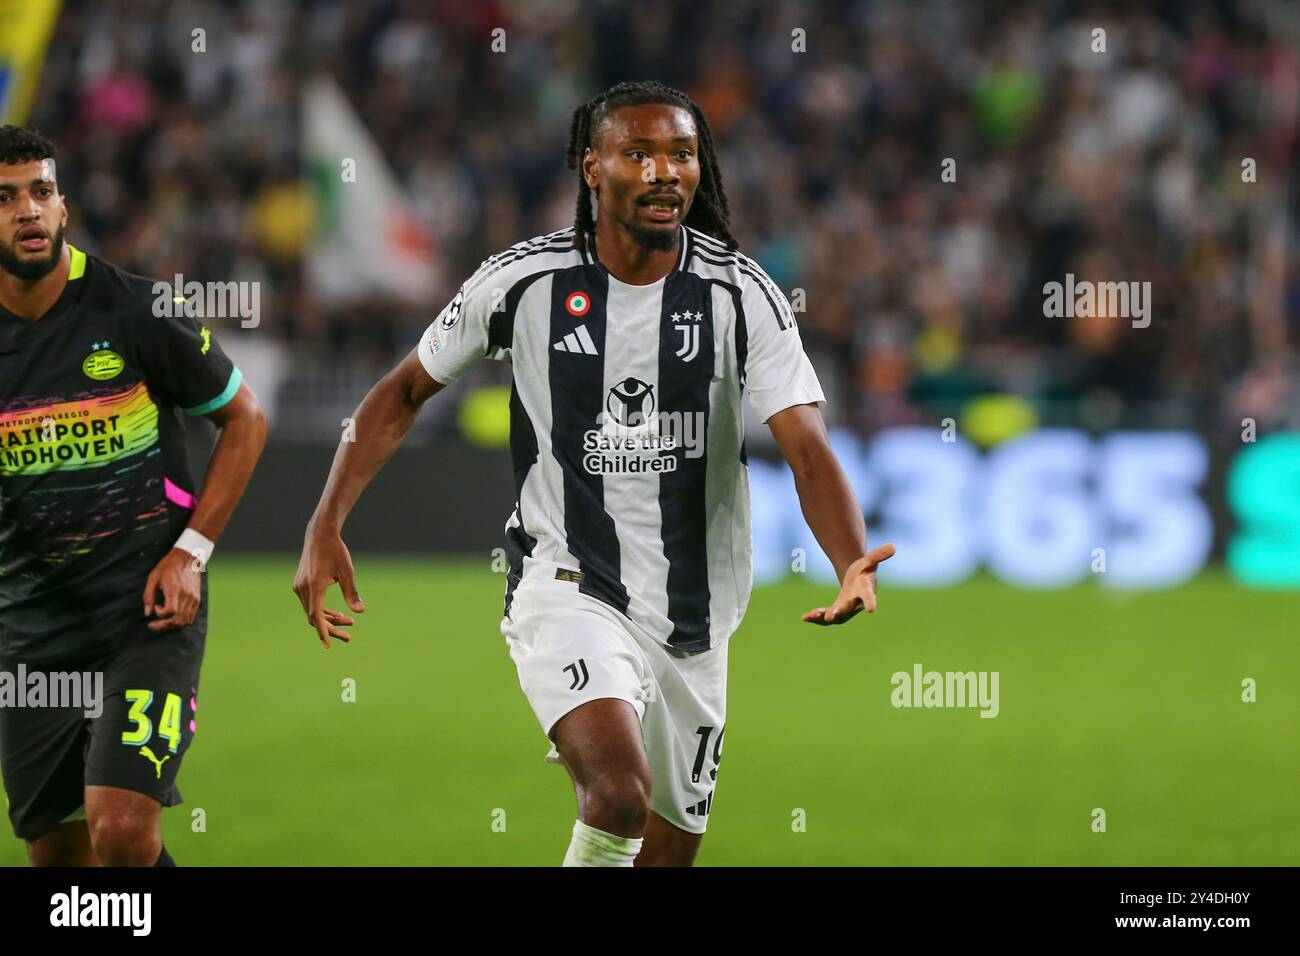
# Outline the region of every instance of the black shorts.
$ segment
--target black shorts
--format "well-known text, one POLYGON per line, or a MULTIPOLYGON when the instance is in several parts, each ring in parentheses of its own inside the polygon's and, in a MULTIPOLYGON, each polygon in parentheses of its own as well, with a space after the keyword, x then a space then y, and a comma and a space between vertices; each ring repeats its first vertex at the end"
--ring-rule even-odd
POLYGON ((98 716, 87 714, 87 706, 0 706, 0 767, 12 826, 17 837, 31 841, 79 813, 87 786, 112 786, 144 794, 169 807, 182 800, 176 785, 178 769, 196 730, 195 713, 206 631, 206 609, 204 605, 192 624, 179 630, 156 633, 132 625, 111 652, 80 661, 35 665, 0 657, 0 670, 17 678, 23 667, 30 690, 33 670, 45 674, 48 688, 61 682, 65 691, 57 703, 70 701, 67 678, 54 678, 54 674, 89 674, 92 689, 98 673, 103 677, 98 716))

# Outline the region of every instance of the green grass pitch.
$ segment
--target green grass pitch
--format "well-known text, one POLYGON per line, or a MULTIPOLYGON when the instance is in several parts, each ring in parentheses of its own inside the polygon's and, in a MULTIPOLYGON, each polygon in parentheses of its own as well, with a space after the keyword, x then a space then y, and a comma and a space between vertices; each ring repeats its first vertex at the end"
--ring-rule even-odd
MULTIPOLYGON (((1181 589, 1120 595, 1091 584, 1065 591, 1027 592, 983 578, 940 591, 881 590, 881 611, 829 630, 800 623, 799 613, 832 597, 829 590, 799 579, 756 590, 745 623, 731 642, 728 720, 718 789, 699 865, 1297 865, 1300 861, 1294 784, 1300 777, 1300 643, 1296 638, 1296 594, 1244 591, 1215 571, 1181 589), (982 720, 975 710, 894 709, 889 676, 918 662, 933 670, 1000 672, 1000 715, 982 720), (1257 681, 1258 702, 1242 702, 1242 679, 1257 681), (1092 832, 1093 808, 1106 812, 1106 833, 1092 832)), ((484 561, 407 560, 359 555, 359 585, 368 605, 351 644, 323 652, 289 589, 296 561, 228 556, 211 571, 212 614, 198 710, 198 734, 179 778, 187 803, 164 814, 165 843, 181 865, 557 865, 564 854, 576 809, 564 769, 543 763, 547 745, 523 697, 497 625, 504 579, 484 561), (342 701, 344 678, 356 680, 356 703, 342 701), (193 809, 206 812, 205 832, 191 829, 193 809)), ((0 865, 26 862, 21 843, 0 840, 0 865)))

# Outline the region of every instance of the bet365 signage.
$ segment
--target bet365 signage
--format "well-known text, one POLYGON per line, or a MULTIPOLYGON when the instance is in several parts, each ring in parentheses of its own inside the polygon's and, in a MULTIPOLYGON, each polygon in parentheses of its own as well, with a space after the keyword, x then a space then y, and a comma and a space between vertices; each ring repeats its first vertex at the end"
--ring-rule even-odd
MULTIPOLYGON (((1228 464, 1226 486, 1207 487, 1210 454, 1202 436, 1182 431, 1117 432, 1098 438, 1078 430, 1043 429, 1002 444, 983 454, 965 440, 942 441, 937 427, 884 430, 868 443, 843 430, 832 433, 832 443, 867 517, 870 540, 895 543, 899 553, 881 569, 881 579, 897 586, 941 586, 961 581, 983 568, 1007 583, 1032 588, 1065 587, 1094 576, 1101 585, 1120 588, 1167 588, 1192 578, 1208 563, 1215 538, 1213 514, 1207 496, 1224 494, 1233 523, 1223 531, 1227 569, 1242 583, 1262 587, 1300 588, 1300 434, 1281 434, 1241 444, 1228 464)), ((789 471, 785 466, 749 459, 754 527, 754 567, 756 581, 775 580, 791 572, 792 554, 803 553, 809 574, 833 583, 834 573, 804 524, 789 471)))

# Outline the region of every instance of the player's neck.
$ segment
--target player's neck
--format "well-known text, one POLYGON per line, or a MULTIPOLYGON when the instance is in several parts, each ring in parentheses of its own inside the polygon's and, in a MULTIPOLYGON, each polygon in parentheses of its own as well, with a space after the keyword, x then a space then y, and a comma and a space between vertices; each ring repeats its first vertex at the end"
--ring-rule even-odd
POLYGON ((601 230, 597 224, 595 244, 597 258, 615 279, 630 285, 649 285, 666 276, 674 267, 679 255, 680 229, 670 250, 649 250, 640 245, 623 228, 601 230))
POLYGON ((62 249, 59 262, 52 271, 39 279, 31 280, 19 278, 0 268, 0 306, 16 316, 34 322, 46 314, 58 300, 67 285, 70 268, 70 251, 65 241, 62 249))

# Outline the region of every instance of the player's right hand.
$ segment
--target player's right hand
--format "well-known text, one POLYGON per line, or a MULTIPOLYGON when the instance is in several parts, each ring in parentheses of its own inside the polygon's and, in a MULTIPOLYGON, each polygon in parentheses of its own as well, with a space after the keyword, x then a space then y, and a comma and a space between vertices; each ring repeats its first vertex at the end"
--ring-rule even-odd
POLYGON ((328 609, 323 606, 329 585, 339 583, 347 605, 355 613, 365 612, 365 605, 356 589, 355 574, 349 551, 337 532, 309 526, 302 554, 293 585, 293 591, 298 596, 310 624, 316 631, 325 649, 329 649, 331 636, 346 643, 351 641, 351 634, 341 628, 355 624, 354 617, 328 609))

